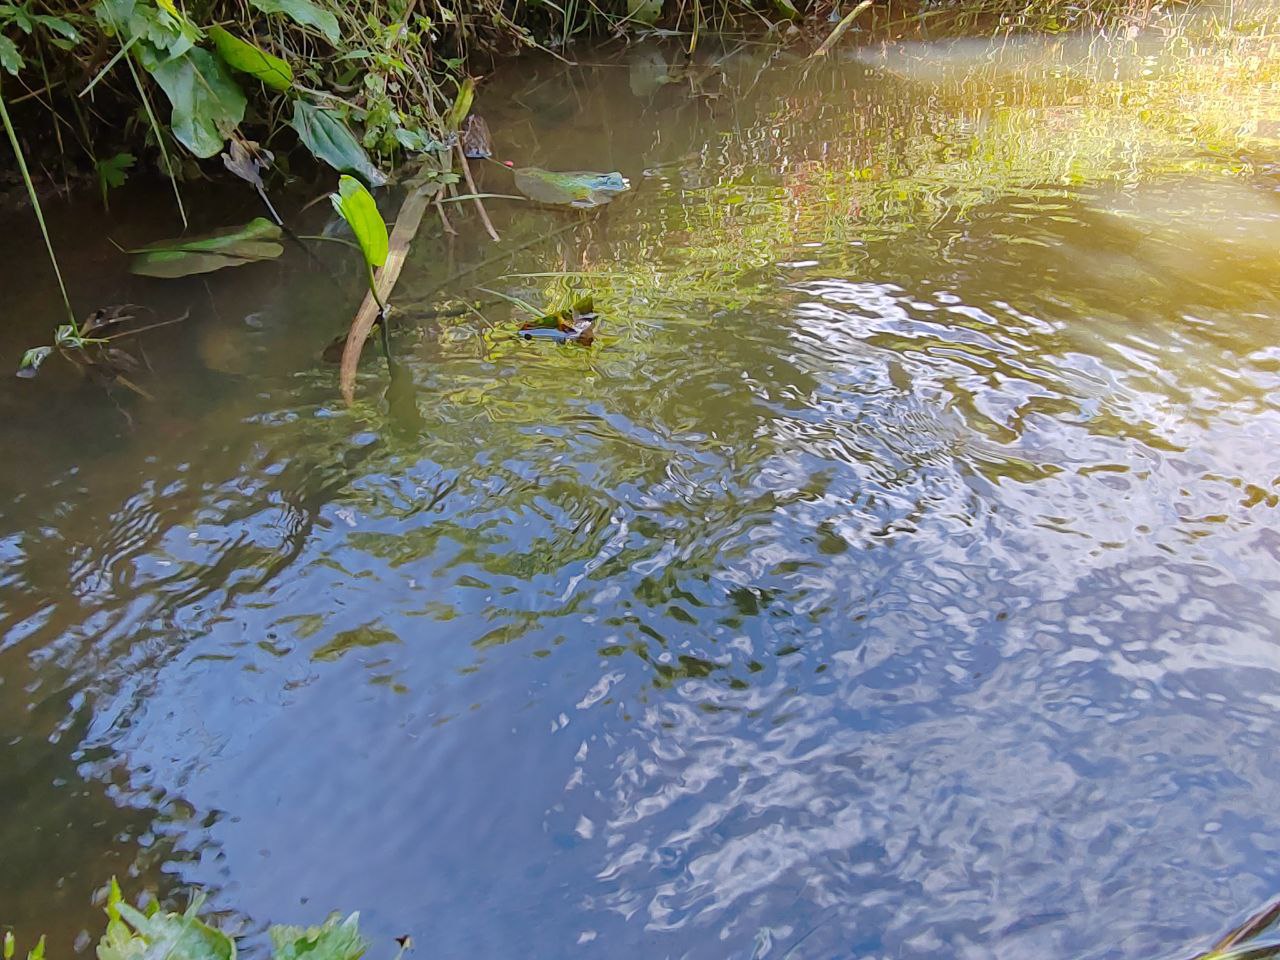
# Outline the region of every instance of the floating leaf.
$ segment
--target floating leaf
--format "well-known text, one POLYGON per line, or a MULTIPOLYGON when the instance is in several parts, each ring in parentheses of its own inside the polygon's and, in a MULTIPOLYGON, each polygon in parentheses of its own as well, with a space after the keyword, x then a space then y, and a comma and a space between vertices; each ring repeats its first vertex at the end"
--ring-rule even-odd
MULTIPOLYGON (((322 926, 305 928, 293 926, 276 925, 270 928, 269 934, 274 950, 274 960, 358 960, 368 948, 368 943, 358 931, 358 913, 353 913, 342 921, 336 914, 329 917, 322 926)), ((390 639, 398 641, 394 634, 390 634, 390 639)), ((390 633, 375 630, 374 633, 390 633)))
POLYGON ((202 901, 196 899, 182 915, 158 910, 147 915, 124 902, 114 878, 107 905, 108 925, 97 947, 98 960, 235 960, 236 948, 230 937, 200 921, 195 915, 202 901))
POLYGON ((544 204, 591 208, 608 203, 617 195, 630 189, 629 181, 617 172, 605 174, 587 171, 553 172, 539 168, 527 167, 514 170, 515 187, 531 199, 544 204))
POLYGON ((194 48, 179 57, 160 62, 145 52, 140 55, 144 65, 164 91, 172 106, 171 126, 175 137, 197 157, 206 158, 214 156, 220 152, 227 137, 243 118, 246 106, 244 95, 222 61, 203 49, 194 48))
POLYGON ((309 26, 315 28, 332 44, 337 45, 341 38, 338 20, 332 12, 325 10, 309 0, 250 0, 251 4, 259 10, 267 14, 276 13, 285 15, 301 26, 309 26))
POLYGON ((330 199, 336 211, 351 227, 367 263, 371 267, 381 267, 386 261, 389 251, 389 238, 385 223, 371 194, 359 180, 344 174, 340 179, 338 192, 331 195, 330 199))
POLYGON ((628 18, 637 22, 648 25, 654 24, 662 14, 663 0, 628 0, 627 6, 628 18))
POLYGON ((293 71, 286 61, 273 55, 217 26, 212 26, 208 31, 218 53, 227 64, 234 69, 252 76, 271 88, 280 91, 288 91, 293 86, 293 71))
POLYGON ((135 251, 131 269, 134 274, 160 278, 175 278, 211 272, 221 269, 279 257, 284 249, 278 241, 281 236, 281 228, 265 218, 257 218, 243 226, 225 229, 203 237, 163 241, 135 251))
POLYGON ((296 102, 291 124, 304 144, 313 155, 339 172, 358 176, 370 186, 376 187, 386 183, 386 178, 372 163, 361 145, 338 115, 327 109, 300 100, 296 102))
POLYGON ((0 35, 0 67, 16 77, 25 64, 24 60, 13 41, 6 36, 0 35))
MULTIPOLYGON (((29 349, 24 353, 17 371, 17 376, 28 379, 36 377, 40 367, 53 351, 53 346, 41 346, 29 349)), ((6 941, 6 951, 10 942, 6 941)), ((5 955, 12 957, 11 951, 5 955)))
POLYGON ((525 323, 520 327, 520 335, 526 339, 550 339, 560 343, 575 342, 589 346, 594 340, 599 320, 591 297, 585 297, 574 302, 570 307, 547 314, 525 323))
POLYGON ((454 102, 445 119, 446 129, 450 131, 458 131, 463 121, 469 113, 474 99, 475 89, 474 79, 467 77, 460 86, 454 102))

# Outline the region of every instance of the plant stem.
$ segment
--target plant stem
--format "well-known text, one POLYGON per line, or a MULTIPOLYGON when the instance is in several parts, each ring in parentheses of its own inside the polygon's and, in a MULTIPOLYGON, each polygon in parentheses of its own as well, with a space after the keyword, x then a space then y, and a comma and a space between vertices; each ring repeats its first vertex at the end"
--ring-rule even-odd
POLYGON ((79 338, 79 327, 72 310, 60 268, 52 245, 39 200, 14 128, 11 121, 2 92, 0 95, 0 116, 16 159, 43 238, 47 253, 57 281, 65 310, 74 335, 79 338))
POLYGON ((378 306, 380 317, 385 317, 386 309, 386 305, 378 290, 373 265, 366 261, 366 265, 368 277, 368 284, 370 292, 378 306))

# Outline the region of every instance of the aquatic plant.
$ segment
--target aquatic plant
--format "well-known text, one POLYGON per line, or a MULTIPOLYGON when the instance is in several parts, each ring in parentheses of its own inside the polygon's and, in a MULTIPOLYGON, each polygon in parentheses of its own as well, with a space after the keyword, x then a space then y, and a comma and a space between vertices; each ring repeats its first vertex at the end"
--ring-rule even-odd
POLYGON ((389 251, 389 238, 386 226, 369 191, 355 178, 345 174, 340 178, 338 191, 329 196, 335 210, 351 228, 365 262, 369 291, 376 301, 381 312, 385 313, 386 305, 378 290, 374 271, 386 263, 389 251))

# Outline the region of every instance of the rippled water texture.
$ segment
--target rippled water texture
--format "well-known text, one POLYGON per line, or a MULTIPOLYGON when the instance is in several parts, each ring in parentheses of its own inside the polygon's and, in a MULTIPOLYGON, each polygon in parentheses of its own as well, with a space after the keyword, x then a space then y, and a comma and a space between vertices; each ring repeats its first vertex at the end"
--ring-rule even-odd
MULTIPOLYGON (((351 410, 319 352, 353 312, 362 278, 341 247, 170 285, 127 277, 101 230, 128 247, 174 231, 165 191, 114 202, 111 220, 84 208, 52 214, 82 300, 138 302, 191 318, 148 339, 155 405, 108 397, 61 374, 0 385, 7 467, 1 488, 0 917, 67 950, 101 928, 93 894, 112 873, 179 903, 185 885, 202 885, 234 930, 358 909, 383 958, 409 932, 424 958, 1147 958, 1183 954, 1280 890, 1279 490, 1280 181, 1268 158, 1265 90, 1229 119, 1242 140, 1225 150, 1195 104, 1161 114, 1160 58, 1094 56, 1076 42, 872 47, 812 68, 757 45, 706 52, 690 72, 671 48, 602 52, 591 66, 525 60, 487 85, 481 100, 501 156, 558 169, 621 170, 636 189, 596 215, 565 214, 491 200, 502 246, 490 245, 462 204, 451 243, 429 219, 397 293, 405 321, 392 337, 403 371, 387 404, 385 368, 372 344, 351 410), (544 306, 568 292, 591 292, 605 320, 591 349, 513 339, 520 311, 472 285, 544 306), (483 299, 482 315, 431 316, 447 294, 483 299)), ((5 358, 39 338, 54 310, 25 216, 7 227, 5 358)), ((203 226, 256 211, 235 191, 207 206, 203 226)), ((481 188, 509 194, 508 174, 486 165, 481 188)), ((310 208, 298 232, 324 230, 324 208, 310 208)))

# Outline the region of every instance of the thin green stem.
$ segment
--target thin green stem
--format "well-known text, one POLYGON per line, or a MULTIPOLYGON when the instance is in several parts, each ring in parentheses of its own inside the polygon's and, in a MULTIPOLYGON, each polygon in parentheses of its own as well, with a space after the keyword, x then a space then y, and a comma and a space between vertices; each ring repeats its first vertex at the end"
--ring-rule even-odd
POLYGON ((75 336, 79 338, 79 327, 72 310, 58 261, 52 245, 40 203, 2 93, 0 93, 0 117, 13 150, 46 247, 47 253, 55 275, 69 323, 75 336))

